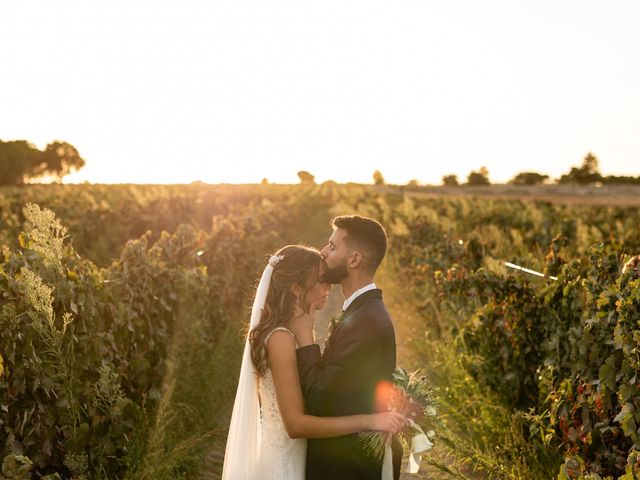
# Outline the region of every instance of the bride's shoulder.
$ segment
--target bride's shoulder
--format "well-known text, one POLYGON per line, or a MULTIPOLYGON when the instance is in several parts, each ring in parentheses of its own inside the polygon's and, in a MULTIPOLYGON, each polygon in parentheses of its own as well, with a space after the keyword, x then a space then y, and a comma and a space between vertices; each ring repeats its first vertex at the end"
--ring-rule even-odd
POLYGON ((276 348, 293 345, 294 350, 295 349, 296 343, 295 336, 292 331, 284 327, 276 327, 268 333, 265 339, 265 345, 267 348, 267 350, 271 350, 272 348, 276 348))
POLYGON ((269 332, 265 338, 265 345, 269 340, 273 335, 280 336, 285 338, 289 337, 295 339, 295 335, 292 331, 285 327, 276 327, 269 332))

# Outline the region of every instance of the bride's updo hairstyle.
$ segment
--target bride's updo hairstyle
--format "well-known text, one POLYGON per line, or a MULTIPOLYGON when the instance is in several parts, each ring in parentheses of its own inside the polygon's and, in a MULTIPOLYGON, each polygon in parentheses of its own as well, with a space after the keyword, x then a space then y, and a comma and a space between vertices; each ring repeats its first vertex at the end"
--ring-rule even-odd
POLYGON ((266 299, 259 323, 249 334, 252 361, 259 376, 263 376, 267 368, 267 354, 265 340, 270 332, 275 328, 281 326, 287 326, 295 311, 296 305, 304 309, 307 292, 318 282, 322 259, 319 251, 313 248, 297 245, 289 245, 282 248, 274 255, 282 257, 274 266, 266 299), (298 300, 292 290, 294 284, 303 288, 304 292, 298 300))

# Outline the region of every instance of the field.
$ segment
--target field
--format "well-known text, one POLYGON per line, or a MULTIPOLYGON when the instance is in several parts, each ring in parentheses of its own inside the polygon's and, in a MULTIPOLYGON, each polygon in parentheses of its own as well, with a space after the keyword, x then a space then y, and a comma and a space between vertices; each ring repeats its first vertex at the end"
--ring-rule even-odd
MULTIPOLYGON (((378 279, 398 331, 399 364, 409 369, 421 368, 439 389, 437 445, 422 463, 430 478, 563 479, 634 478, 640 474, 640 411, 639 369, 640 268, 633 263, 623 272, 623 265, 640 251, 639 191, 634 188, 567 190, 548 187, 482 189, 343 185, 281 186, 192 186, 32 186, 0 189, 0 414, 3 475, 7 478, 141 479, 218 478, 252 290, 269 254, 289 242, 322 246, 330 233, 329 221, 334 215, 356 213, 380 219, 389 234, 389 252, 378 279), (506 260, 543 272, 558 280, 528 276, 504 268, 506 260)), ((318 326, 318 335, 338 302, 336 290, 318 326)))
POLYGON ((543 201, 558 204, 614 206, 640 206, 640 185, 605 185, 601 186, 579 185, 563 185, 552 184, 548 185, 520 186, 510 185, 470 186, 448 187, 441 186, 433 187, 405 187, 404 192, 413 196, 428 198, 446 197, 451 198, 471 197, 526 201, 543 201))

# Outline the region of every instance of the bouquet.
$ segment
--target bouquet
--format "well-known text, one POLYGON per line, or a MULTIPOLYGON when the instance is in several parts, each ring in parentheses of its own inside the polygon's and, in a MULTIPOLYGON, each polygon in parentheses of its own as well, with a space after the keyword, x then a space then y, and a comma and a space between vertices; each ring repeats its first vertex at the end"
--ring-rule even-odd
MULTIPOLYGON (((406 448, 410 446, 411 453, 409 468, 409 473, 417 473, 419 469, 420 457, 416 455, 433 448, 432 440, 436 435, 434 430, 436 418, 435 404, 437 391, 435 387, 428 385, 425 376, 420 376, 418 371, 410 373, 401 368, 397 368, 392 375, 393 381, 384 385, 380 385, 376 393, 378 408, 399 412, 409 419, 409 425, 397 435, 406 448)), ((360 436, 366 449, 369 453, 382 459, 391 439, 391 434, 384 432, 362 432, 360 436)))

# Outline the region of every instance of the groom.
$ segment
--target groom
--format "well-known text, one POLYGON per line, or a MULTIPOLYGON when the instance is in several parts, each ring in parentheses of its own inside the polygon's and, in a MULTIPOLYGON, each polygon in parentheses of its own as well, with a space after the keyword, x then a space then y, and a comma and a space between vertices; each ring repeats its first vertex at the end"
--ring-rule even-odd
MULTIPOLYGON (((383 227, 375 220, 358 216, 338 216, 332 222, 334 229, 327 245, 321 251, 327 266, 323 281, 334 284, 340 284, 345 301, 342 312, 333 323, 323 354, 314 342, 312 329, 296 332, 298 343, 297 358, 301 384, 308 413, 320 416, 338 416, 373 413, 387 409, 384 394, 396 365, 396 350, 394 329, 390 316, 383 303, 381 290, 376 288, 374 275, 386 252, 387 238, 383 227)), ((381 478, 382 460, 367 452, 358 434, 324 439, 309 439, 307 445, 306 480, 369 480, 381 478)), ((402 449, 395 436, 392 443, 394 479, 399 478, 402 449)))

